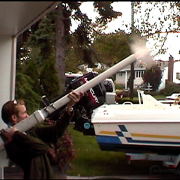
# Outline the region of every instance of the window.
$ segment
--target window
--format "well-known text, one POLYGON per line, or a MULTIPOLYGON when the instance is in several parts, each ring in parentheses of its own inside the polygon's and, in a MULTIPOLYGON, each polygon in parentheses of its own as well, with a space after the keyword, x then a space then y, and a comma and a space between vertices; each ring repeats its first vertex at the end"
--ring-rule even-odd
POLYGON ((138 78, 142 78, 144 73, 144 71, 136 71, 135 73, 135 77, 138 78))
POLYGON ((124 73, 120 72, 117 74, 122 77, 124 75, 122 74, 124 73))
POLYGON ((179 79, 180 81, 180 73, 178 73, 180 72, 176 73, 176 79, 179 79))

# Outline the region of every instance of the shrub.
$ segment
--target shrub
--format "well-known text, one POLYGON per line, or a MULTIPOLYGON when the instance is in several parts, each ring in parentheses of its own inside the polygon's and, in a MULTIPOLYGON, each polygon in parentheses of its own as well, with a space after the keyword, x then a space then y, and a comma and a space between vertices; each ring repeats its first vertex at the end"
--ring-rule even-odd
POLYGON ((120 84, 115 84, 115 89, 120 90, 120 89, 124 89, 124 85, 120 84))
POLYGON ((163 95, 167 96, 172 94, 173 93, 179 93, 180 91, 180 85, 175 83, 170 83, 168 82, 166 86, 162 92, 165 93, 163 95))
MULTIPOLYGON (((61 138, 60 138, 56 144, 50 143, 52 144, 48 144, 50 148, 50 156, 49 156, 51 164, 54 165, 58 165, 58 166, 62 172, 64 172, 68 169, 66 168, 71 166, 70 165, 69 162, 75 158, 75 149, 73 141, 69 132, 67 129, 61 138)), ((56 121, 46 119, 41 125, 44 126, 49 125, 53 125, 55 122, 56 121)))
POLYGON ((75 153, 74 144, 72 139, 68 131, 67 130, 61 138, 60 138, 55 147, 55 152, 56 150, 58 164, 61 170, 64 171, 65 171, 67 166, 71 160, 75 158, 75 153))

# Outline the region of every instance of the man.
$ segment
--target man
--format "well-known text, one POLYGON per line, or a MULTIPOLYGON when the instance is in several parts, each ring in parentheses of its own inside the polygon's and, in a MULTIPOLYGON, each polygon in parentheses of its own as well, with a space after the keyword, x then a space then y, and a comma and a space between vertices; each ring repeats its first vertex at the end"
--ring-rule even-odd
POLYGON ((48 157, 50 153, 50 149, 47 143, 56 143, 63 134, 72 118, 74 113, 73 111, 73 107, 81 98, 84 94, 83 92, 77 93, 79 92, 71 91, 68 96, 71 100, 61 114, 58 120, 55 125, 39 127, 39 126, 32 127, 32 128, 25 132, 21 132, 17 130, 14 126, 16 124, 29 116, 27 113, 26 107, 24 101, 9 101, 3 105, 1 113, 3 121, 10 127, 1 131, 2 135, 5 140, 5 148, 9 159, 12 161, 22 169, 24 173, 24 179, 55 179, 55 177, 48 157))

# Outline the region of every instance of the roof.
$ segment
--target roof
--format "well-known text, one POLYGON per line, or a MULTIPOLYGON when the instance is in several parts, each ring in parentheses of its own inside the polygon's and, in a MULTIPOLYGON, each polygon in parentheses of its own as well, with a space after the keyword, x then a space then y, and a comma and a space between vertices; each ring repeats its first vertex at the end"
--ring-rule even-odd
POLYGON ((10 35, 14 36, 19 34, 21 31, 25 30, 36 22, 33 22, 38 19, 36 18, 41 18, 49 11, 56 7, 60 2, 61 1, 56 2, 58 1, 0 1, 0 35, 10 35))

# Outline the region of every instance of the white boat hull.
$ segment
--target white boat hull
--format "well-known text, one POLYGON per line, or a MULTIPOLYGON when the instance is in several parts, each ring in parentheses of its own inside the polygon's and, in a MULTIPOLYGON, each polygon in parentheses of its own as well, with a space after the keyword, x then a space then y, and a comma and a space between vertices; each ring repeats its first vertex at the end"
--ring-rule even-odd
POLYGON ((104 105, 97 109, 94 113, 92 117, 92 125, 93 123, 96 138, 101 150, 105 150, 129 152, 152 152, 162 154, 179 154, 180 150, 180 110, 178 106, 171 107, 163 104, 160 108, 147 108, 144 104, 132 105, 118 105, 115 104, 111 105, 104 105))

